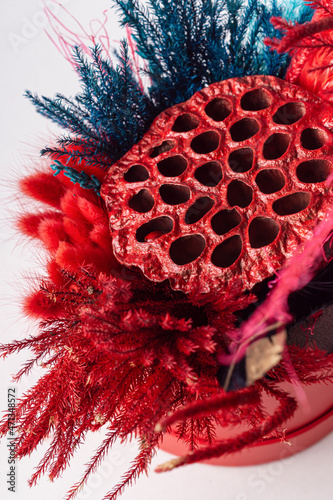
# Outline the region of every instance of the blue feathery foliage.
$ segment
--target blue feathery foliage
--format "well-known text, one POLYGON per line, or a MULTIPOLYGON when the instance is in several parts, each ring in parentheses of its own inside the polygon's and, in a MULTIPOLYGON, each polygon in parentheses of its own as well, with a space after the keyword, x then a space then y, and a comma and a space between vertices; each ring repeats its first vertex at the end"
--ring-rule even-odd
MULTIPOLYGON (((271 16, 285 16, 284 8, 274 0, 270 2, 259 0, 148 0, 146 9, 136 0, 115 0, 122 17, 122 24, 130 26, 141 57, 145 60, 151 83, 149 94, 159 112, 174 104, 188 99, 199 89, 214 82, 234 77, 257 74, 267 74, 283 77, 289 62, 289 57, 272 52, 263 42, 265 37, 282 37, 270 23, 271 16)), ((303 22, 312 10, 303 4, 302 8, 292 10, 297 22, 303 22)))
POLYGON ((55 176, 61 172, 73 182, 73 184, 79 184, 82 188, 87 189, 91 189, 95 191, 99 195, 100 190, 101 186, 100 182, 95 175, 89 175, 83 171, 80 172, 73 168, 72 167, 64 165, 60 162, 56 160, 50 166, 53 171, 55 176))
POLYGON ((88 164, 107 167, 122 156, 131 146, 141 138, 153 118, 153 112, 150 100, 142 91, 132 71, 126 42, 122 42, 120 51, 116 53, 119 63, 115 67, 112 62, 102 57, 100 48, 96 47, 91 50, 92 62, 88 61, 78 46, 74 48, 74 59, 81 84, 81 92, 72 99, 68 99, 63 94, 58 94, 52 99, 43 96, 39 97, 27 91, 26 95, 33 103, 39 112, 67 130, 71 135, 62 137, 58 141, 59 148, 46 148, 41 152, 57 158, 75 160, 79 162, 84 159, 88 164))
POLYGON ((283 77, 289 62, 288 56, 276 54, 263 44, 264 37, 281 37, 269 22, 272 16, 286 16, 292 13, 293 20, 301 23, 310 19, 313 11, 304 4, 297 9, 293 7, 294 0, 285 8, 273 0, 148 0, 145 7, 137 0, 114 0, 115 6, 121 15, 122 24, 130 26, 139 53, 145 64, 144 72, 149 76, 149 87, 145 92, 141 88, 131 66, 126 42, 122 42, 121 49, 117 54, 118 63, 115 67, 112 62, 104 58, 99 47, 92 48, 90 61, 82 53, 79 47, 74 48, 74 57, 82 91, 71 100, 58 93, 55 98, 39 97, 27 91, 26 96, 35 104, 38 111, 67 130, 70 134, 59 139, 57 147, 45 148, 42 153, 64 161, 75 160, 87 164, 108 167, 126 153, 145 133, 156 116, 166 108, 188 99, 199 89, 217 81, 254 74, 267 74, 283 77))
POLYGON ((312 0, 302 0, 304 1, 296 0, 282 0, 283 6, 283 16, 289 20, 294 22, 295 21, 300 24, 302 24, 306 22, 311 21, 314 11, 310 5, 312 0))

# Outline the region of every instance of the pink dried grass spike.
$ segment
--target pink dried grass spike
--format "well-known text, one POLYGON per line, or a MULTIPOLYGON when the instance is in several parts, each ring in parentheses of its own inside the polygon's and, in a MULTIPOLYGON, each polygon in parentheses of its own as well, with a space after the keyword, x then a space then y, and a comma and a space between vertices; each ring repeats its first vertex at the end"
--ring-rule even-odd
POLYGON ((107 10, 104 10, 103 13, 104 20, 103 22, 96 18, 90 21, 89 25, 90 29, 93 34, 92 36, 94 43, 98 43, 102 48, 105 54, 107 54, 110 59, 111 57, 111 47, 110 38, 107 30, 106 25, 108 21, 107 10), (97 23, 98 30, 94 31, 93 26, 94 23, 97 23))
POLYGON ((91 55, 91 47, 95 45, 99 45, 106 56, 111 59, 111 53, 110 49, 111 45, 110 40, 106 26, 108 21, 107 10, 103 11, 104 20, 94 19, 89 22, 89 33, 74 15, 62 5, 55 0, 50 0, 55 4, 59 6, 63 12, 67 15, 69 19, 68 23, 62 22, 46 4, 44 4, 44 10, 53 32, 45 31, 48 37, 65 59, 72 65, 75 70, 77 64, 73 61, 72 50, 74 46, 80 46, 81 50, 87 55, 91 55), (69 21, 74 21, 77 29, 70 29, 68 25, 69 21), (97 28, 92 27, 96 22, 97 28))
MULTIPOLYGON (((73 48, 78 45, 84 54, 91 57, 91 47, 98 46, 102 49, 102 53, 110 60, 112 60, 111 41, 106 27, 109 19, 107 14, 107 10, 102 11, 104 20, 94 19, 89 22, 89 30, 88 32, 75 16, 71 14, 69 10, 55 0, 51 0, 54 4, 58 5, 61 9, 69 18, 68 23, 73 20, 78 29, 70 29, 68 25, 60 20, 45 3, 44 10, 53 32, 45 30, 47 36, 67 61, 76 69, 77 65, 73 58, 73 48)), ((136 44, 133 39, 131 30, 127 25, 126 30, 127 41, 131 52, 131 59, 130 64, 133 72, 136 76, 142 92, 144 92, 145 85, 140 73, 141 67, 140 57, 138 56, 136 44)), ((120 41, 113 41, 118 44, 120 41)))

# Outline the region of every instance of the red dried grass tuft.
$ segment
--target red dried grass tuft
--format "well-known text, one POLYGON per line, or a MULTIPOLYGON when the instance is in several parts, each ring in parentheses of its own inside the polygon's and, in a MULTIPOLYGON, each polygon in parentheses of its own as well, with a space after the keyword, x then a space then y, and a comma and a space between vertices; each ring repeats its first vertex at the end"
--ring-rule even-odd
POLYGON ((20 188, 22 193, 36 200, 51 206, 58 209, 60 201, 65 191, 65 187, 58 178, 49 173, 43 172, 39 172, 22 179, 20 183, 20 188))

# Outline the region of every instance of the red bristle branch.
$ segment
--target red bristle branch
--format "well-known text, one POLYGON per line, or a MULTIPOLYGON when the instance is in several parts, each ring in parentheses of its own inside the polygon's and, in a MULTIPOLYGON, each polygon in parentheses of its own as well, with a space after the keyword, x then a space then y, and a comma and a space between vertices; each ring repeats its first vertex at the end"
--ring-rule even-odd
POLYGON ((216 439, 216 420, 213 415, 209 417, 202 417, 198 419, 191 418, 179 423, 176 427, 176 431, 178 439, 186 443, 190 450, 198 448, 198 442, 197 437, 200 436, 211 445, 216 439))
POLYGON ((120 437, 126 438, 126 436, 136 433, 138 428, 145 432, 150 432, 153 425, 164 415, 170 400, 170 394, 173 390, 174 382, 169 376, 165 377, 162 370, 148 371, 149 377, 149 382, 147 382, 144 393, 139 385, 133 390, 135 403, 127 407, 123 416, 127 421, 123 423, 123 429, 120 434, 120 437), (157 385, 163 377, 163 385, 157 387, 157 385), (148 401, 154 401, 154 406, 151 405, 148 401))
POLYGON ((36 484, 39 478, 47 471, 48 465, 53 459, 57 452, 58 444, 59 440, 62 435, 62 431, 58 428, 55 432, 55 434, 51 444, 37 467, 36 466, 36 471, 30 479, 28 483, 30 487, 36 484))
POLYGON ((159 437, 155 436, 143 438, 141 440, 141 450, 132 465, 122 478, 121 482, 114 487, 112 491, 107 493, 103 499, 104 500, 115 500, 123 491, 126 486, 132 484, 142 472, 147 472, 148 467, 155 452, 158 443, 159 437))
MULTIPOLYGON (((333 383, 333 353, 330 354, 315 347, 303 349, 303 347, 295 346, 288 346, 288 350, 293 368, 296 372, 298 380, 304 385, 308 385, 321 382, 322 383, 333 383), (319 366, 321 370, 317 370, 319 366)), ((270 372, 270 376, 277 381, 282 381, 293 382, 283 359, 282 362, 278 365, 270 372)))
POLYGON ((17 383, 21 380, 23 376, 28 375, 29 373, 38 362, 39 360, 43 358, 44 354, 45 353, 40 353, 39 355, 23 364, 21 368, 13 377, 13 382, 17 383))
POLYGON ((280 404, 273 415, 267 418, 265 422, 260 426, 249 431, 245 432, 236 438, 222 441, 210 446, 193 451, 185 456, 171 460, 157 467, 155 472, 165 472, 174 468, 212 458, 239 451, 248 446, 269 435, 275 429, 291 417, 292 417, 297 407, 296 399, 276 387, 271 387, 267 384, 263 383, 267 392, 278 400, 280 404))
POLYGON ((299 47, 300 43, 303 43, 305 39, 322 32, 333 29, 333 16, 325 17, 316 21, 299 25, 292 25, 282 18, 276 17, 271 18, 271 22, 276 29, 286 31, 286 35, 280 40, 276 38, 272 39, 265 39, 265 44, 271 47, 279 53, 286 53, 299 47))
POLYGON ((67 420, 65 430, 62 437, 59 439, 57 455, 55 460, 50 464, 49 471, 49 479, 52 481, 57 478, 61 476, 62 472, 66 469, 69 464, 72 457, 77 450, 78 445, 81 443, 84 438, 87 431, 83 432, 78 436, 75 435, 75 420, 67 420))
POLYGON ((333 9, 330 5, 330 3, 329 1, 321 0, 310 0, 308 3, 308 4, 311 8, 316 9, 316 11, 324 13, 328 15, 333 15, 333 9))
POLYGON ((117 431, 111 429, 107 434, 107 436, 103 442, 97 450, 95 455, 91 461, 90 461, 84 474, 80 481, 77 483, 69 490, 65 500, 72 500, 80 490, 86 483, 90 476, 90 474, 94 473, 105 457, 117 438, 117 431))
POLYGON ((25 339, 21 340, 17 340, 11 343, 7 344, 0 344, 0 356, 4 358, 12 354, 23 350, 28 348, 34 350, 35 346, 38 346, 40 342, 44 346, 44 341, 46 342, 49 338, 49 334, 41 333, 40 335, 33 337, 31 336, 25 339))

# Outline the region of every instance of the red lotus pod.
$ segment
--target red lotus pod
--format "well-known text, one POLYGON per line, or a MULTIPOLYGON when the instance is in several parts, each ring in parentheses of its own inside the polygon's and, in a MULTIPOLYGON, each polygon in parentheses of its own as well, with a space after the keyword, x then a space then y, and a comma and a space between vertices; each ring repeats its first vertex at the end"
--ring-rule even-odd
POLYGON ((251 289, 257 283, 271 276, 296 249, 311 236, 317 222, 323 218, 330 202, 327 179, 332 172, 333 160, 332 107, 304 89, 271 76, 251 76, 215 83, 196 93, 189 101, 174 106, 159 115, 141 141, 136 145, 109 170, 101 190, 109 214, 114 253, 119 261, 127 266, 138 266, 149 280, 160 281, 168 278, 173 289, 204 293, 214 290, 235 295, 251 289))

